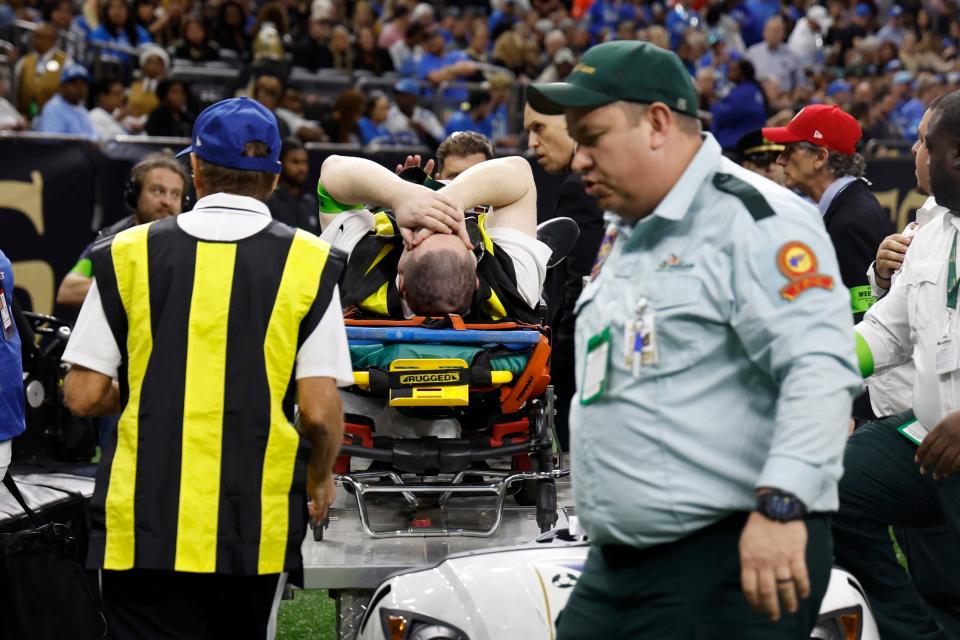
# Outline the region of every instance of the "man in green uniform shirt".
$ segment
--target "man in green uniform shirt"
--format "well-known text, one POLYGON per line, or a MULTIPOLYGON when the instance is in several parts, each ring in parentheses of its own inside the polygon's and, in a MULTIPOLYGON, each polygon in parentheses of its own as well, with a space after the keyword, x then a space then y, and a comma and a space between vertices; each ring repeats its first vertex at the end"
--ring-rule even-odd
POLYGON ((533 84, 531 91, 565 109, 571 133, 579 145, 571 165, 601 207, 620 216, 617 235, 603 265, 578 299, 576 339, 578 391, 571 414, 572 471, 577 512, 594 545, 558 626, 560 640, 591 638, 809 638, 833 563, 828 514, 837 508, 837 487, 851 399, 860 385, 854 358, 848 295, 841 284, 835 254, 814 208, 789 191, 726 160, 713 136, 701 132, 696 115, 696 95, 688 74, 675 54, 642 42, 617 41, 589 49, 565 83, 533 84))

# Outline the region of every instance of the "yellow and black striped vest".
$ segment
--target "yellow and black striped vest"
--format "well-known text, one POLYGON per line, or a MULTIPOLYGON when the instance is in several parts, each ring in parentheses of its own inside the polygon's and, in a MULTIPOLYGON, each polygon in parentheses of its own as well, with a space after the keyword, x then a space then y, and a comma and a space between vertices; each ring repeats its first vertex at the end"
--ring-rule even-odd
POLYGON ((98 241, 93 250, 94 273, 108 322, 123 357, 119 373, 122 411, 115 437, 105 444, 90 509, 90 565, 115 571, 136 568, 241 575, 272 574, 301 568, 300 547, 306 528, 306 462, 310 448, 291 424, 295 359, 299 347, 319 323, 330 302, 344 262, 342 255, 314 236, 274 221, 255 235, 233 242, 204 241, 189 235, 171 217, 98 241))
MULTIPOLYGON (((399 290, 396 285, 397 267, 403 248, 402 240, 396 222, 387 211, 374 213, 374 227, 354 248, 345 272, 341 290, 341 301, 344 308, 355 307, 365 316, 402 318, 403 314, 399 290)), ((477 274, 480 285, 473 298, 470 312, 464 317, 468 321, 478 322, 501 321, 515 321, 534 323, 540 322, 537 312, 529 306, 517 289, 515 268, 511 258, 493 242, 485 228, 485 214, 466 218, 468 231, 478 259, 477 274)))

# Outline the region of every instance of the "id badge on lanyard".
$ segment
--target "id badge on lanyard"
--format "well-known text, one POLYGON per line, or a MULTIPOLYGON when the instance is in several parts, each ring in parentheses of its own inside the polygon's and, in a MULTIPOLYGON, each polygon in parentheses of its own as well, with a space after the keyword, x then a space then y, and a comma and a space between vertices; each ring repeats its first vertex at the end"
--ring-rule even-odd
POLYGON ((955 319, 957 306, 958 288, 960 281, 957 276, 956 259, 957 231, 953 235, 948 269, 947 290, 944 324, 942 336, 937 340, 935 356, 935 367, 937 375, 948 374, 960 368, 960 352, 958 348, 955 326, 955 319))
POLYGON ((15 329, 11 308, 3 286, 4 282, 4 274, 0 271, 0 327, 2 327, 2 334, 5 341, 13 340, 15 329))

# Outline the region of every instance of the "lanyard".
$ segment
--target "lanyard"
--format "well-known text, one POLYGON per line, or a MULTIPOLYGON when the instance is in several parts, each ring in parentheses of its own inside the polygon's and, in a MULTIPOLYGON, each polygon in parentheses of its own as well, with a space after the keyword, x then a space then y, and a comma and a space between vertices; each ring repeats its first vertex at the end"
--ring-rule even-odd
POLYGON ((948 271, 947 292, 947 298, 946 302, 948 311, 952 312, 957 309, 958 291, 958 285, 960 285, 960 281, 957 276, 956 259, 956 249, 958 237, 958 233, 955 229, 951 243, 951 248, 948 271))

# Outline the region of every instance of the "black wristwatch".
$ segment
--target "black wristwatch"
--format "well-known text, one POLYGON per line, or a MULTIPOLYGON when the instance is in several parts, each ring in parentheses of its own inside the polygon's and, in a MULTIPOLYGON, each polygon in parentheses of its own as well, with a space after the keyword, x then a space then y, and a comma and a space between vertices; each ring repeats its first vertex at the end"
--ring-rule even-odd
POLYGON ((806 505, 796 496, 790 493, 773 489, 758 495, 756 510, 767 518, 779 522, 789 522, 805 518, 807 514, 806 505))

